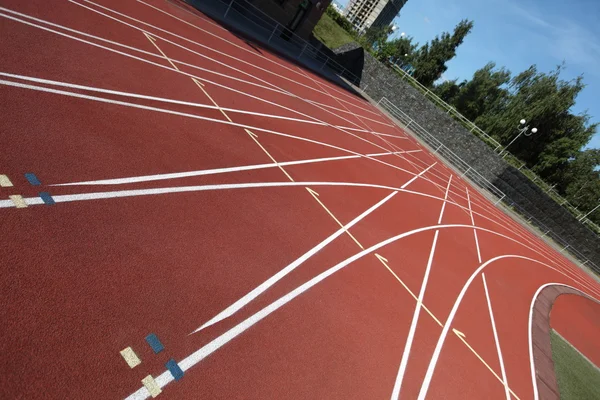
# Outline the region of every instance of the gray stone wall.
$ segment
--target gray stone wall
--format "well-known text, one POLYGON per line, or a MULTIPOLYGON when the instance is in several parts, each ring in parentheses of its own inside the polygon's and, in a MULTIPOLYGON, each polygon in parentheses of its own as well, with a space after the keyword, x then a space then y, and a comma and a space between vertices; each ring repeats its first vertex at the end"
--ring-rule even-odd
POLYGON ((429 100, 420 92, 405 81, 397 74, 379 62, 354 44, 348 44, 335 50, 339 61, 349 70, 360 79, 360 87, 372 98, 378 100, 385 97, 404 112, 487 179, 507 195, 506 203, 524 210, 535 218, 531 222, 545 232, 550 229, 549 236, 561 244, 561 238, 596 265, 600 267, 600 239, 589 229, 577 221, 575 217, 553 200, 520 171, 508 164, 487 145, 429 100))

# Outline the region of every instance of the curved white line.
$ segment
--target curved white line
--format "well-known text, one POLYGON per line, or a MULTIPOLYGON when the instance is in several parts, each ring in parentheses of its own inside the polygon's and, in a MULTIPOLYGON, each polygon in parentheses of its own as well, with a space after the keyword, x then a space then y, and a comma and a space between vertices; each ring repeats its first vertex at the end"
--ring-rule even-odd
MULTIPOLYGON (((272 71, 262 68, 257 65, 241 59, 236 58, 226 53, 217 50, 192 40, 156 26, 130 16, 110 8, 101 5, 88 0, 81 0, 83 1, 120 16, 152 28, 200 47, 234 59, 244 64, 248 65, 284 79, 322 94, 325 94, 308 85, 303 84, 290 78, 285 77, 277 74, 272 71)), ((226 62, 217 60, 205 54, 199 53, 191 49, 172 42, 151 32, 152 35, 165 41, 173 44, 187 51, 200 56, 225 67, 269 85, 275 88, 280 92, 290 96, 299 98, 305 101, 311 100, 301 98, 290 92, 252 74, 234 67, 226 62)), ((85 8, 137 30, 143 31, 145 30, 132 24, 123 21, 78 3, 73 0, 68 0, 72 3, 85 8)), ((368 112, 375 114, 372 110, 365 109, 365 108, 356 106, 356 107, 368 112)), ((331 106, 317 103, 340 111, 344 111, 331 106)), ((348 102, 340 99, 341 101, 348 102)))
POLYGON ((332 242, 389 200, 399 192, 393 192, 342 227, 288 265, 269 278, 213 317, 191 333, 196 333, 231 316, 251 302, 274 285, 315 254, 332 242))
MULTIPOLYGON (((93 92, 145 100, 155 101, 164 103, 216 110, 221 110, 233 113, 245 114, 250 115, 268 118, 279 119, 322 126, 329 126, 329 124, 316 119, 310 120, 290 117, 274 114, 269 114, 246 110, 223 107, 219 107, 214 105, 180 100, 147 95, 131 92, 126 92, 64 82, 45 79, 22 75, 0 72, 0 76, 32 82, 93 92)), ((332 125, 335 128, 339 129, 350 130, 366 133, 373 133, 377 135, 385 135, 385 134, 366 129, 332 125)), ((386 136, 393 136, 399 139, 405 139, 407 138, 391 135, 386 136)))
MULTIPOLYGON (((62 95, 94 101, 141 109, 169 114, 196 119, 248 129, 255 131, 262 132, 312 143, 363 157, 367 159, 412 175, 416 173, 378 159, 347 149, 334 145, 306 138, 283 133, 263 128, 207 117, 160 108, 110 99, 55 89, 27 84, 12 81, 0 80, 0 84, 8 86, 62 95)), ((428 178, 424 178, 435 186, 441 186, 428 178)), ((382 146, 377 145, 376 146, 386 151, 390 151, 382 146)), ((360 139, 370 143, 367 139, 360 139)))
MULTIPOLYGON (((385 246, 403 238, 419 233, 437 229, 460 228, 473 229, 473 225, 434 225, 420 228, 394 236, 376 244, 348 258, 311 279, 267 306, 219 336, 201 348, 185 358, 179 364, 182 370, 186 371, 220 348, 275 311, 328 277, 355 261, 385 246)), ((460 300, 476 274, 493 261, 504 258, 521 258, 530 260, 546 266, 562 274, 562 272, 542 262, 519 255, 507 255, 494 258, 479 267, 461 293, 460 300)), ((155 379, 161 389, 171 382, 173 378, 169 371, 165 371, 155 379)), ((143 385, 140 389, 128 396, 127 400, 138 400, 148 398, 150 394, 143 385)), ((496 232, 480 227, 474 228, 494 234, 516 242, 516 240, 496 232)), ((452 321, 453 313, 444 327, 446 332, 452 321)), ((460 302, 456 302, 453 308, 454 315, 460 302)))
POLYGON ((498 260, 506 258, 519 258, 542 265, 557 272, 571 280, 583 285, 572 278, 568 277, 565 273, 558 269, 538 260, 524 256, 516 255, 503 255, 492 258, 484 263, 476 270, 473 273, 466 282, 456 300, 453 306, 441 333, 431 359, 423 382, 419 393, 418 400, 425 400, 437 362, 447 335, 460 304, 470 285, 478 274, 488 265, 498 260))
MULTIPOLYGON (((251 302, 299 266, 342 234, 349 231, 349 229, 358 223, 397 194, 399 191, 395 191, 383 199, 355 218, 345 226, 343 226, 331 235, 290 264, 275 274, 243 296, 193 332, 195 333, 224 319, 229 317, 251 302)), ((428 170, 438 163, 434 163, 414 177, 402 185, 401 189, 404 189, 428 170)), ((445 206, 446 199, 443 200, 442 211, 445 206)))
MULTIPOLYGON (((256 164, 241 166, 199 170, 182 172, 166 173, 151 175, 145 175, 129 177, 103 179, 99 180, 73 182, 58 184, 53 184, 49 186, 75 186, 98 185, 117 185, 164 180, 165 180, 226 173, 244 171, 273 168, 314 163, 318 163, 332 161, 355 159, 363 157, 362 155, 350 155, 346 156, 341 156, 301 160, 263 164, 256 164)), ((370 157, 378 157, 396 154, 391 152, 386 153, 375 153, 363 155, 370 157)), ((411 150, 408 152, 418 152, 422 150, 411 150)))
MULTIPOLYGON (((302 75, 292 68, 288 67, 260 54, 257 53, 226 39, 222 35, 218 35, 189 22, 175 16, 161 9, 146 3, 140 0, 136 1, 154 9, 192 27, 216 38, 226 42, 231 45, 252 55, 274 64, 284 69, 302 76, 302 75)), ((330 85, 326 85, 333 90, 345 96, 350 99, 357 100, 351 95, 341 91, 330 85)), ((190 14, 212 24, 221 29, 225 30, 224 28, 210 21, 205 20, 200 16, 192 13, 190 14)), ((371 110, 365 110, 379 116, 383 116, 381 113, 377 113, 371 110)), ((184 11, 190 13, 190 11, 184 9, 184 11)), ((360 108, 357 104, 351 103, 358 107, 360 108)), ((211 49, 218 52, 216 49, 211 49)))
POLYGON ((569 288, 580 292, 584 294, 599 303, 600 301, 593 296, 585 292, 580 289, 566 284, 560 283, 546 283, 538 288, 533 297, 530 307, 528 330, 529 347, 530 365, 531 374, 533 390, 534 394, 534 400, 539 400, 539 395, 538 391, 536 375, 535 362, 533 355, 532 327, 533 321, 533 312, 534 308, 537 298, 543 289, 549 286, 561 286, 569 288))
MULTIPOLYGON (((224 184, 158 188, 148 189, 141 189, 73 194, 52 196, 56 203, 93 200, 165 194, 204 191, 255 188, 279 187, 294 186, 334 186, 367 187, 397 191, 447 202, 453 204, 462 209, 465 209, 465 207, 453 201, 444 199, 430 194, 413 191, 401 188, 382 185, 342 182, 264 182, 260 183, 224 184)), ((547 258, 550 262, 552 259, 545 254, 513 238, 502 235, 510 240, 515 242, 541 256, 547 258)), ((27 205, 40 205, 45 203, 38 197, 23 198, 27 205)), ((0 200, 0 208, 10 208, 14 207, 14 203, 10 200, 0 200)), ((480 216, 492 222, 498 223, 483 215, 480 216)), ((574 273, 571 269, 567 269, 567 272, 574 273)), ((593 292, 596 289, 588 287, 593 292)), ((585 282, 581 284, 587 287, 585 282)), ((576 280, 573 276, 570 279, 576 280)))
MULTIPOLYGON (((325 108, 330 108, 337 111, 346 113, 347 111, 325 104, 315 101, 303 98, 249 73, 238 69, 221 61, 217 60, 165 38, 155 33, 151 33, 152 36, 200 57, 205 58, 217 64, 233 70, 270 86, 266 86, 225 74, 220 73, 210 69, 206 69, 195 65, 183 62, 170 58, 174 62, 230 79, 245 84, 262 88, 263 89, 276 92, 302 101, 312 105, 320 109, 357 126, 359 126, 343 117, 325 108)), ((74 0, 67 0, 72 3, 79 6, 141 32, 146 32, 145 30, 130 23, 126 22, 85 5, 79 3, 74 0)), ((126 15, 88 0, 82 0, 98 7, 130 19, 134 19, 126 15)), ((141 23, 159 30, 161 29, 138 20, 141 23)), ((372 120, 375 122, 389 126, 388 124, 372 120)), ((190 40, 181 37, 184 40, 190 40)), ((133 48, 139 51, 140 49, 133 48)), ((178 37, 178 35, 173 36, 178 37)))

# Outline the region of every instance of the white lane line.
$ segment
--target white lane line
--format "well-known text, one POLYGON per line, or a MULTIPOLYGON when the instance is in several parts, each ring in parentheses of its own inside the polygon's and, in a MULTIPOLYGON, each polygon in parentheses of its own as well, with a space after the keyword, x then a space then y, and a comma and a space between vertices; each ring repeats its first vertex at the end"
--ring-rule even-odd
MULTIPOLYGON (((435 232, 425 272, 415 308, 413 314, 413 316, 407 337, 401 360, 391 396, 391 400, 395 400, 399 398, 403 381, 410 356, 410 353, 414 339, 415 334, 422 307, 434 256, 439 235, 439 229, 435 231, 435 232)), ((440 225, 442 220, 450 186, 452 179, 452 175, 451 175, 447 186, 444 201, 441 208, 437 224, 440 225)))
POLYGON ((396 139, 410 140, 409 139, 409 138, 405 136, 399 136, 391 134, 385 134, 383 133, 370 130, 369 131, 365 131, 367 132, 375 134, 379 136, 383 136, 392 137, 396 139))
MULTIPOLYGON (((438 224, 441 224, 445 208, 446 204, 446 202, 444 202, 441 209, 438 220, 438 224)), ((444 199, 448 199, 448 195, 449 191, 453 176, 451 174, 450 176, 446 190, 444 199)), ((436 163, 434 165, 438 163, 436 161, 436 163)))
MULTIPOLYGON (((212 84, 225 89, 287 110, 320 122, 323 122, 311 116, 258 97, 200 77, 175 69, 126 53, 63 33, 4 14, 0 14, 0 16, 46 31, 100 48, 109 51, 153 65, 157 67, 171 71, 212 84)), ((4 10, 22 16, 70 31, 73 31, 85 36, 92 37, 102 41, 125 47, 130 47, 109 41, 105 39, 81 32, 29 16, 0 7, 0 10, 4 10)), ((368 140, 327 123, 326 124, 360 140, 387 151, 387 149, 368 140)), ((141 50, 137 50, 157 58, 164 59, 159 55, 141 50)), ((129 105, 132 107, 142 108, 152 110, 159 110, 155 108, 136 105, 129 105)), ((375 159, 371 159, 394 168, 402 170, 398 167, 392 165, 375 159)), ((72 96, 92 99, 92 96, 78 96, 75 94, 69 94, 72 96)), ((170 112, 177 115, 185 115, 184 113, 170 112)), ((113 103, 123 105, 129 103, 117 102, 113 103)), ((212 120, 216 122, 224 122, 219 120, 207 119, 212 120)), ((65 94, 58 91, 54 91, 54 93, 65 94)), ((261 129, 262 131, 273 132, 265 129, 261 129)), ((105 99, 99 101, 110 102, 105 99)), ((259 130, 255 126, 253 130, 259 130)), ((44 91, 51 91, 49 88, 44 91)), ((236 125, 241 126, 241 124, 236 125)))
MULTIPOLYGON (((165 180, 182 178, 209 175, 262 169, 275 168, 296 165, 353 159, 361 158, 361 155, 352 155, 348 156, 343 156, 311 159, 263 164, 259 164, 231 167, 192 171, 139 176, 109 179, 76 182, 57 184, 52 184, 49 186, 67 186, 90 185, 118 185, 161 180, 165 180)), ((395 153, 375 153, 364 155, 371 157, 377 157, 391 155, 395 153)), ((413 150, 410 152, 421 151, 419 150, 413 150)))
MULTIPOLYGON (((481 256, 480 248, 478 238, 477 230, 473 228, 475 242, 477 251, 478 261, 481 264, 482 261, 481 256)), ((470 196, 469 192, 468 187, 466 187, 466 191, 468 203, 469 212, 471 220, 473 226, 475 226, 474 218, 472 209, 471 204, 470 196)))
MULTIPOLYGON (((143 109, 171 114, 214 122, 247 128, 257 131, 261 131, 273 134, 305 141, 318 144, 350 153, 362 156, 364 155, 345 149, 325 143, 281 133, 266 129, 223 121, 205 117, 152 107, 144 106, 136 104, 111 100, 103 98, 56 90, 48 88, 31 85, 22 84, 15 82, 0 80, 0 84, 34 90, 64 95, 102 102, 143 109)), ((392 164, 387 163, 372 157, 365 156, 367 159, 375 161, 410 174, 414 174, 413 172, 405 170, 392 164)), ((5 201, 0 201, 0 207, 11 207, 13 203, 5 201)), ((482 217, 489 220, 494 223, 502 226, 503 225, 485 215, 479 214, 482 217)), ((34 202, 40 199, 36 198, 31 201, 26 204, 40 204, 34 202)), ((551 261, 553 261, 550 256, 540 254, 551 261)), ((423 178, 438 186, 440 186, 426 178, 423 178)), ((577 276, 576 271, 568 271, 577 276)), ((457 204, 460 208, 465 209, 464 207, 457 204)), ((531 249, 539 254, 541 252, 531 249)))
MULTIPOLYGON (((309 79, 316 85, 321 88, 327 96, 331 98, 349 112, 351 112, 349 108, 344 104, 338 98, 334 96, 322 85, 319 82, 298 66, 297 69, 309 79)), ((360 118, 358 114, 352 113, 359 122, 365 126, 365 128, 371 132, 373 131, 371 127, 360 118)), ((393 125, 385 124, 388 126, 393 127, 393 125)))
MULTIPOLYGON (((480 206, 483 212, 487 211, 493 218, 483 217, 498 225, 510 230, 517 236, 528 242, 532 247, 538 250, 537 253, 542 255, 547 259, 560 265, 572 274, 580 276, 581 271, 569 261, 561 257, 557 257, 558 253, 553 253, 552 249, 537 236, 533 235, 529 230, 525 229, 522 225, 511 218, 499 209, 490 204, 483 197, 484 204, 480 206), (493 217, 499 217, 495 221, 493 217)), ((584 275, 583 279, 588 280, 591 284, 594 283, 593 279, 586 275, 584 275)), ((476 213, 480 216, 484 215, 480 213, 476 213)))
POLYGON ((507 400, 511 399, 510 391, 509 387, 503 359, 497 331, 490 297, 485 276, 485 273, 482 273, 482 280, 485 291, 486 298, 492 327, 498 356, 501 369, 502 378, 506 397, 507 400))
MULTIPOLYGON (((301 186, 333 186, 362 187, 375 188, 396 191, 437 200, 444 201, 444 199, 430 194, 395 187, 380 185, 359 183, 337 182, 264 182, 262 183, 224 184, 216 185, 207 185, 145 189, 116 191, 89 193, 84 193, 65 195, 53 195, 53 199, 58 203, 92 200, 131 197, 135 196, 156 195, 173 193, 196 192, 218 190, 226 190, 260 188, 267 188, 301 186)), ((595 286, 591 286, 587 281, 580 282, 581 277, 579 275, 569 276, 564 271, 549 267, 591 291, 600 294, 595 286)), ((543 254, 519 240, 509 236, 496 234, 506 239, 516 243, 529 250, 543 257, 549 258, 543 254)), ((45 204, 39 196, 22 199, 27 206, 45 204)), ((0 208, 10 208, 15 206, 11 200, 0 200, 0 208)), ((450 200, 445 201, 464 209, 465 207, 450 200)), ((481 227, 474 227, 477 229, 488 232, 495 232, 481 227)), ((488 219, 488 217, 481 215, 482 218, 488 219)), ((470 224, 469 227, 473 228, 470 224)), ((549 259, 550 262, 554 261, 549 259)))
MULTIPOLYGON (((315 120, 321 121, 315 118, 269 101, 235 89, 169 67, 126 53, 66 34, 10 16, 0 13, 0 16, 62 36, 78 41, 131 58, 171 71, 185 75, 202 81, 207 82, 239 94, 292 111, 315 120)), ((99 101, 156 111, 165 112, 177 115, 208 120, 220 123, 227 123, 245 128, 249 128, 249 126, 238 124, 234 124, 227 121, 216 120, 188 114, 162 110, 154 107, 150 107, 98 98, 66 92, 58 91, 51 89, 38 87, 38 90, 84 98, 99 101)), ((129 47, 81 32, 29 16, 0 7, 0 10, 5 10, 38 21, 70 31, 73 31, 85 36, 92 37, 102 41, 109 42, 120 46, 129 47)), ((328 125, 360 140, 387 151, 388 149, 361 137, 326 123, 328 125)), ((412 174, 415 172, 407 171, 394 165, 370 157, 369 159, 399 170, 412 174)), ((277 134, 290 137, 294 136, 273 132, 275 131, 255 127, 251 127, 251 129, 277 134)), ((24 87, 31 89, 36 88, 35 86, 28 86, 10 82, 2 81, 2 83, 13 86, 24 87)), ((152 56, 162 58, 156 54, 139 50, 152 56)), ((295 137, 299 139, 315 143, 321 143, 308 139, 295 137)), ((432 181, 429 182, 439 187, 440 185, 432 181)), ((327 145, 328 147, 339 148, 338 146, 327 145)), ((344 150, 355 154, 355 152, 344 150)))
MULTIPOLYGON (((344 152, 362 156, 370 160, 412 175, 416 173, 378 159, 340 147, 326 143, 310 139, 287 134, 271 130, 224 120, 217 119, 165 109, 109 99, 49 88, 9 81, 0 80, 0 84, 27 89, 56 94, 85 99, 100 102, 141 109, 207 121, 249 129, 253 131, 258 131, 308 142, 343 151, 344 152)), ((434 185, 439 186, 437 183, 425 178, 434 185)), ((387 152, 389 150, 380 146, 375 146, 381 148, 387 152)))
MULTIPOLYGON (((245 64, 294 83, 316 91, 322 94, 321 92, 308 85, 306 85, 294 80, 277 74, 269 70, 260 67, 253 63, 248 62, 235 57, 172 32, 140 20, 105 6, 93 2, 89 0, 81 0, 87 3, 95 6, 112 13, 136 22, 200 47, 220 54, 245 64)), ((295 97, 300 97, 268 81, 261 79, 254 75, 243 70, 238 69, 227 63, 212 58, 204 54, 198 53, 190 49, 175 43, 173 43, 162 37, 154 35, 166 41, 209 60, 225 67, 272 86, 282 92, 295 97)), ((72 3, 80 6, 112 19, 135 29, 141 30, 140 28, 115 18, 83 5, 73 0, 68 0, 72 3)), ((358 107, 365 111, 370 111, 362 107, 358 107)), ((302 99, 309 101, 308 99, 302 99)), ((345 100, 339 99, 345 102, 345 100)))
MULTIPOLYGON (((478 204, 482 211, 483 212, 488 212, 492 218, 486 218, 492 222, 493 217, 497 218, 494 223, 507 229, 511 229, 513 233, 529 243, 541 253, 544 253, 544 257, 564 267, 569 270, 573 270, 574 272, 578 272, 576 268, 569 262, 564 259, 557 257, 552 253, 551 248, 538 237, 532 234, 529 230, 525 229, 522 225, 511 218, 499 209, 491 204, 483 197, 479 193, 475 192, 482 198, 482 204, 478 204)), ((594 282, 593 281, 590 277, 590 282, 594 282)), ((479 216, 484 214, 478 213, 479 216)), ((474 201, 473 204, 477 204, 474 201)))
MULTIPOLYGON (((425 400, 441 351, 458 309, 468 289, 473 281, 489 264, 502 259, 513 258, 525 260, 539 264, 553 270, 571 280, 583 285, 582 283, 578 282, 573 278, 566 275, 563 271, 538 260, 529 257, 518 255, 502 255, 493 258, 487 261, 478 267, 467 280, 455 301, 450 313, 440 335, 429 364, 419 393, 418 400, 425 400)), ((487 229, 480 227, 473 228, 485 232, 494 232, 487 229)), ((520 242, 513 238, 508 239, 527 247, 520 242)), ((499 236, 509 238, 508 236, 497 233, 493 233, 499 236)))
POLYGON ((311 257, 329 244, 378 208, 384 204, 398 193, 396 190, 355 218, 350 222, 342 227, 281 270, 272 276, 222 311, 198 328, 192 332, 192 334, 200 331, 231 316, 263 293, 294 270, 311 257))
MULTIPOLYGON (((428 194, 409 190, 404 188, 409 183, 414 181, 414 177, 411 181, 399 188, 395 187, 381 185, 349 182, 257 182, 245 183, 184 186, 165 187, 146 189, 138 189, 98 192, 61 195, 53 195, 53 199, 57 203, 92 200, 120 198, 166 194, 223 190, 287 187, 298 186, 332 186, 355 187, 372 188, 397 191, 416 195, 443 201, 445 199, 428 194)), ((39 196, 38 196, 23 199, 27 205, 32 205, 45 204, 39 196)), ((9 200, 0 200, 0 208, 9 208, 15 205, 9 200)))
MULTIPOLYGON (((228 121, 214 120, 194 115, 175 112, 149 107, 137 105, 130 103, 118 102, 110 100, 60 91, 28 85, 24 85, 7 81, 0 81, 2 83, 7 85, 61 94, 98 101, 105 102, 139 108, 185 116, 193 118, 206 119, 220 123, 228 123, 228 121)), ((124 53, 90 42, 83 40, 43 27, 2 14, 1 16, 54 33, 64 36, 98 47, 145 62, 149 63, 156 66, 177 72, 177 71, 159 64, 155 63, 124 53)), ((237 124, 233 124, 242 127, 290 137, 315 143, 319 143, 325 146, 340 149, 357 155, 357 153, 334 146, 319 142, 280 133, 260 128, 237 124)), ((399 170, 412 174, 413 173, 398 167, 373 158, 368 158, 399 170)), ((496 224, 503 225, 491 219, 483 215, 479 215, 485 218, 496 224)), ((544 257, 552 261, 554 259, 545 254, 544 257)), ((576 274, 577 270, 570 270, 571 273, 576 274)), ((439 186, 439 185, 431 181, 434 185, 439 186)), ((156 54, 148 53, 153 56, 156 54)), ((4 9, 2 6, 0 9, 4 9)), ((48 23, 52 25, 56 24, 48 23)))
MULTIPOLYGON (((154 33, 153 32, 152 36, 188 52, 209 60, 226 68, 230 69, 268 85, 266 86, 250 81, 225 74, 219 73, 211 69, 207 69, 190 64, 185 64, 201 70, 246 84, 259 87, 301 100, 316 106, 324 111, 335 114, 323 107, 329 108, 341 112, 345 111, 335 107, 312 100, 305 99, 277 86, 272 83, 259 78, 245 71, 240 70, 222 62, 188 48, 154 33)), ((74 0, 68 0, 73 4, 77 5, 98 14, 134 29, 145 32, 145 30, 114 17, 77 2, 74 0)), ((82 0, 119 15, 132 19, 132 18, 120 13, 87 0, 82 0)), ((137 21, 155 29, 159 29, 152 25, 147 24, 141 21, 137 21)), ((377 122, 384 125, 389 125, 382 122, 377 122)), ((174 35, 184 40, 185 38, 174 35)), ((342 117, 338 116, 340 118, 350 122, 342 117)))
MULTIPOLYGON (((369 143, 369 141, 345 131, 319 119, 290 108, 253 95, 189 73, 172 68, 162 64, 147 60, 143 58, 108 47, 82 39, 64 33, 14 17, 0 13, 2 17, 49 32, 105 50, 130 58, 170 71, 211 84, 224 89, 283 109, 291 112, 325 124, 369 143)), ((27 18, 72 32, 101 41, 132 50, 163 60, 164 58, 157 54, 125 45, 92 35, 59 25, 43 20, 0 7, 0 9, 27 18)), ((171 60, 180 64, 185 65, 219 75, 224 75, 176 60, 171 60)), ((268 90, 275 90, 269 87, 268 90)), ((236 77, 231 79, 237 80, 236 77)), ((353 124, 351 121, 347 121, 353 124)))
MULTIPOLYGON (((139 0, 136 1, 143 4, 192 27, 208 34, 218 39, 226 42, 252 55, 263 59, 296 74, 303 76, 292 68, 288 67, 262 55, 230 41, 226 39, 221 35, 217 35, 213 33, 175 16, 163 10, 139 0)), ((349 94, 330 85, 327 85, 329 88, 350 99, 356 100, 355 96, 349 94)), ((246 62, 226 53, 224 53, 212 48, 206 47, 216 52, 240 61, 246 62)), ((363 108, 366 111, 379 116, 382 114, 369 109, 363 108)), ((296 82, 292 79, 281 75, 275 74, 285 79, 291 79, 291 81, 296 82)), ((269 72, 271 72, 268 69, 258 68, 269 72)), ((361 108, 358 104, 350 102, 360 108, 361 108)), ((250 65, 255 66, 251 62, 250 65)))
POLYGON ((416 175, 410 180, 401 187, 403 189, 409 185, 418 178, 422 176, 425 172, 429 171, 431 168, 437 164, 437 162, 436 162, 425 169, 420 172, 420 173, 416 175))
MULTIPOLYGON (((348 258, 311 279, 267 306, 227 331, 185 358, 178 363, 183 371, 188 370, 241 334, 280 308, 338 271, 344 268, 353 262, 379 249, 403 238, 427 231, 439 229, 450 229, 471 228, 471 225, 436 225, 416 229, 394 236, 376 244, 348 258)), ((169 371, 165 371, 155 379, 162 389, 174 379, 169 371)), ((126 398, 128 400, 140 400, 148 398, 149 392, 143 386, 126 398)), ((512 257, 528 259, 541 264, 541 262, 521 256, 505 255, 489 260, 481 269, 490 263, 499 259, 512 257)), ((478 226, 477 229, 501 236, 506 236, 478 226)))
MULTIPOLYGON (((324 126, 330 126, 327 123, 314 120, 308 120, 283 116, 279 115, 269 114, 239 109, 220 107, 208 104, 190 102, 167 98, 145 95, 136 93, 112 90, 89 86, 70 83, 51 80, 3 72, 0 72, 0 76, 37 83, 49 85, 93 92, 140 99, 193 107, 218 110, 222 110, 234 113, 246 114, 251 115, 269 118, 279 119, 324 126)), ((333 125, 334 128, 358 131, 368 133, 372 132, 364 129, 333 125)), ((400 139, 407 139, 405 138, 397 137, 400 139)))
MULTIPOLYGON (((261 284, 215 316, 192 333, 195 333, 224 319, 229 317, 259 296, 292 271, 335 239, 347 231, 394 196, 399 191, 395 191, 354 219, 348 224, 343 226, 333 234, 304 254, 299 258, 261 284)), ((401 186, 400 189, 404 189, 420 176, 435 165, 435 163, 424 170, 401 186)))

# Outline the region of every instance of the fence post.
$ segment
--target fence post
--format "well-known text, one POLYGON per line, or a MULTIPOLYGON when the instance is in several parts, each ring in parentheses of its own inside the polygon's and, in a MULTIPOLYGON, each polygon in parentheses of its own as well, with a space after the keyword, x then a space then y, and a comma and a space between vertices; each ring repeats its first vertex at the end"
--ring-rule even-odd
POLYGON ((273 31, 269 37, 268 42, 269 43, 276 32, 279 26, 278 22, 275 26, 275 27, 273 31))
POLYGON ((231 0, 231 2, 230 2, 226 11, 224 14, 224 18, 226 18, 231 8, 233 3, 236 0, 231 0))
POLYGON ((340 76, 343 76, 345 71, 346 71, 346 70, 345 66, 340 74, 340 76))
POLYGON ((323 64, 321 65, 320 70, 321 70, 326 66, 328 61, 328 57, 327 56, 323 64))
POLYGON ((550 231, 549 229, 548 231, 544 233, 541 237, 543 239, 550 231))
POLYGON ((460 176, 463 177, 472 169, 472 168, 470 165, 469 168, 460 176))
POLYGON ((568 247, 569 249, 570 245, 568 243, 567 246, 565 246, 560 252, 560 253, 564 253, 562 252, 565 251, 568 247))
POLYGON ((496 205, 500 203, 504 198, 504 197, 507 195, 503 194, 502 197, 499 198, 494 204, 496 205))
POLYGON ((297 59, 300 59, 306 49, 308 45, 308 44, 307 42, 298 56, 297 59))
POLYGON ((443 147, 443 144, 440 144, 436 150, 435 149, 434 154, 437 154, 439 150, 443 147))

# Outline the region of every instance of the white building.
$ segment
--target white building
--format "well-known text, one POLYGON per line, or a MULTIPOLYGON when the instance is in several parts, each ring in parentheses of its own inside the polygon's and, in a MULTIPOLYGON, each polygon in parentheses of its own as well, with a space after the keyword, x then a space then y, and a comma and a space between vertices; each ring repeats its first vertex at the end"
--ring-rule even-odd
POLYGON ((350 0, 344 14, 349 21, 353 24, 355 29, 360 33, 364 32, 371 27, 375 27, 388 26, 399 13, 401 9, 408 0, 350 0))

